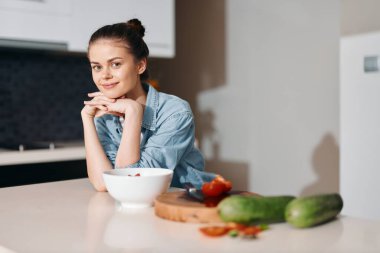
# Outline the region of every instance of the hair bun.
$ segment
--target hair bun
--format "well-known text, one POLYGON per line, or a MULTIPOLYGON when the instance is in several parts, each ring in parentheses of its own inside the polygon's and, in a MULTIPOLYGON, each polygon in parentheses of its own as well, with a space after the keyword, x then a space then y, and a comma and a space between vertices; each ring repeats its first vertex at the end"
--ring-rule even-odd
POLYGON ((127 26, 127 27, 133 30, 142 38, 144 37, 145 33, 145 29, 140 20, 136 19, 132 19, 126 22, 127 26))

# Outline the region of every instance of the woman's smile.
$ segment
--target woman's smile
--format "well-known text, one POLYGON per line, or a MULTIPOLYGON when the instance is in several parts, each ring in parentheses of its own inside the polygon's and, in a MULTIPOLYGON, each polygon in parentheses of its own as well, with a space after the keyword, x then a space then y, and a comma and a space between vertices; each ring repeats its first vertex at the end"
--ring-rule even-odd
POLYGON ((105 83, 100 85, 105 89, 111 89, 115 87, 118 83, 119 82, 115 82, 111 83, 105 83))

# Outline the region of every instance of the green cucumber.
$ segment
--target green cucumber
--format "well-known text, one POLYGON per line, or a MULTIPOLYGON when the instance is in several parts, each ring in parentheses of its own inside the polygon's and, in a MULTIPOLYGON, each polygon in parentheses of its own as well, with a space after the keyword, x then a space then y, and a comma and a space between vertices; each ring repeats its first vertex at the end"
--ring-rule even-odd
POLYGON ((260 223, 268 223, 285 222, 284 211, 288 203, 296 197, 292 196, 271 196, 265 197, 249 196, 245 196, 235 195, 226 198, 219 203, 217 208, 220 217, 222 221, 227 222, 234 222, 243 224, 260 223))
POLYGON ((323 194, 305 197, 301 197, 294 200, 290 202, 286 208, 285 213, 285 217, 287 222, 295 227, 301 228, 305 228, 314 226, 331 220, 339 214, 343 207, 343 201, 340 195, 336 193, 332 194, 323 194))

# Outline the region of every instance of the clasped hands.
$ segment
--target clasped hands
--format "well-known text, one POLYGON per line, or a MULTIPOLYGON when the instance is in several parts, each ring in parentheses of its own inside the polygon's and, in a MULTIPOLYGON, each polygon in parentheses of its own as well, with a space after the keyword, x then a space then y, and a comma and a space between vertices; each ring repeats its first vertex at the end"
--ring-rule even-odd
POLYGON ((102 92, 95 92, 87 94, 91 98, 93 98, 89 101, 84 101, 84 107, 82 110, 82 116, 84 112, 85 116, 94 117, 100 117, 106 114, 112 114, 118 116, 123 116, 128 112, 134 112, 142 110, 142 105, 139 103, 131 99, 125 98, 125 96, 118 98, 109 98, 105 96, 102 92))

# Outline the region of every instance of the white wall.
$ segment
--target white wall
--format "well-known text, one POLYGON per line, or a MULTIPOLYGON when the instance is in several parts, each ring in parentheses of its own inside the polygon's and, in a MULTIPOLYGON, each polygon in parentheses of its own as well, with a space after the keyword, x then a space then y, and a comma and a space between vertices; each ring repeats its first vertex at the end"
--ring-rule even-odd
MULTIPOLYGON (((338 109, 339 85, 338 74, 340 23, 340 5, 338 0, 309 1, 299 0, 273 0, 269 1, 251 0, 226 0, 226 74, 225 83, 198 95, 198 109, 202 112, 209 112, 213 117, 214 133, 203 136, 203 151, 207 159, 247 164, 248 172, 246 177, 241 177, 235 183, 236 189, 241 185, 246 185, 248 189, 263 194, 301 194, 305 195, 323 192, 337 192, 339 188, 338 109), (215 146, 219 148, 215 158, 215 146)), ((229 175, 234 174, 234 167, 230 166, 218 171, 229 175)))
POLYGON ((363 70, 363 65, 364 57, 374 55, 380 56, 380 32, 365 34, 351 36, 346 36, 341 39, 341 54, 340 63, 341 67, 340 71, 341 85, 340 105, 341 111, 341 193, 345 203, 343 213, 353 216, 380 219, 380 204, 379 200, 380 186, 379 182, 380 176, 380 72, 366 73, 363 70))

